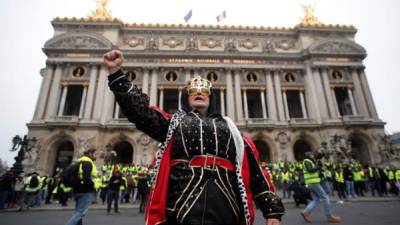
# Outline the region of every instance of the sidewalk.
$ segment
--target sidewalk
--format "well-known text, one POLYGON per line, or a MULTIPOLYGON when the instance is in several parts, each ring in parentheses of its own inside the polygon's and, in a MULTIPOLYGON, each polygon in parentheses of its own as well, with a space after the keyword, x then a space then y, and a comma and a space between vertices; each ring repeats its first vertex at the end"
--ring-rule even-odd
MULTIPOLYGON (((29 211, 69 211, 74 210, 75 203, 72 199, 68 201, 68 206, 63 207, 59 204, 55 203, 49 204, 42 204, 38 207, 30 208, 29 211)), ((369 202, 375 202, 396 201, 400 201, 400 197, 396 197, 367 197, 351 198, 344 202, 344 204, 352 203, 369 202)), ((124 203, 119 205, 119 209, 138 209, 140 204, 124 203)), ((106 210, 107 205, 97 204, 92 204, 90 207, 91 210, 106 210)), ((6 209, 0 210, 0 212, 15 212, 19 209, 17 208, 6 209)), ((294 204, 293 199, 283 199, 283 204, 294 204)), ((336 203, 339 200, 336 196, 330 199, 332 203, 336 203)))

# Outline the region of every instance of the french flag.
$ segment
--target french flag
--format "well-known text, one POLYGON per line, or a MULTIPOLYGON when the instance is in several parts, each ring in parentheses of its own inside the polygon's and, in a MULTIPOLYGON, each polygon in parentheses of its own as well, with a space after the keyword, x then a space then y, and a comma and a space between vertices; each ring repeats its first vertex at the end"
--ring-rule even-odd
POLYGON ((223 12, 216 17, 218 23, 221 22, 225 17, 226 19, 226 11, 224 10, 223 12))
POLYGON ((192 15, 192 8, 186 15, 185 17, 184 15, 184 20, 186 23, 191 19, 192 15))

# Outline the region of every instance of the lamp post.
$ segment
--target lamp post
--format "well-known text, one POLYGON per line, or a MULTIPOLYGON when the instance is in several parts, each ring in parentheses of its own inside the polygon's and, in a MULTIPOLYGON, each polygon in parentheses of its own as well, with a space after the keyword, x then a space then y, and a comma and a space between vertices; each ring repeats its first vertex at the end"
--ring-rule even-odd
POLYGON ((19 135, 16 135, 12 140, 12 147, 10 151, 14 152, 18 150, 18 154, 15 158, 14 156, 15 162, 10 170, 12 171, 16 174, 22 173, 23 171, 23 167, 22 163, 25 158, 25 153, 31 151, 37 141, 36 137, 28 138, 26 134, 22 139, 19 135))

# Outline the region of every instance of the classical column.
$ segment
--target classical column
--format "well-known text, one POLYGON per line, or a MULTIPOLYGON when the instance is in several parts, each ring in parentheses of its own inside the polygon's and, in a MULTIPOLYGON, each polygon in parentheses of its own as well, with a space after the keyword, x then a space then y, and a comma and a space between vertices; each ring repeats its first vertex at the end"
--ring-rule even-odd
POLYGON ((328 108, 326 94, 324 94, 324 90, 321 79, 321 75, 319 70, 320 69, 317 68, 313 69, 313 79, 315 83, 315 87, 317 96, 317 100, 318 100, 320 104, 319 104, 321 116, 322 119, 326 119, 329 118, 328 108))
POLYGON ((363 91, 361 85, 360 78, 359 80, 357 69, 353 68, 354 69, 351 69, 352 78, 354 86, 354 91, 353 89, 355 99, 355 103, 357 104, 359 110, 358 114, 363 115, 361 116, 369 117, 368 110, 366 104, 366 99, 363 93, 363 91))
POLYGON ((158 76, 158 72, 156 68, 153 68, 152 70, 151 77, 151 81, 150 98, 150 105, 153 106, 157 104, 157 90, 158 90, 157 86, 158 76))
POLYGON ((95 120, 99 120, 100 121, 102 119, 101 116, 103 112, 105 99, 105 95, 106 91, 110 91, 106 83, 107 81, 108 72, 106 68, 104 66, 100 66, 99 70, 99 77, 98 79, 96 93, 95 92, 94 106, 92 118, 95 120))
POLYGON ((220 88, 220 101, 221 107, 220 105, 221 109, 221 114, 222 116, 226 116, 225 109, 225 99, 224 92, 224 88, 220 88))
POLYGON ((245 87, 243 90, 243 96, 244 108, 245 120, 249 119, 248 109, 247 94, 245 87))
POLYGON ((277 115, 277 106, 276 104, 274 91, 272 78, 271 71, 267 70, 266 73, 267 91, 267 95, 268 113, 269 117, 274 121, 278 120, 277 115))
POLYGON ((376 119, 378 119, 378 116, 374 101, 373 100, 372 94, 370 90, 370 89, 366 75, 363 68, 360 71, 360 78, 361 82, 367 102, 368 108, 372 117, 376 119))
POLYGON ((340 112, 339 107, 336 96, 335 91, 335 89, 332 85, 330 88, 330 91, 332 99, 335 109, 337 117, 342 117, 341 113, 340 112))
POLYGON ((182 92, 182 88, 179 88, 178 101, 178 109, 181 110, 182 109, 181 102, 182 92))
POLYGON ((47 105, 47 109, 46 118, 50 118, 56 116, 58 104, 58 101, 60 97, 59 92, 60 94, 60 82, 63 69, 62 65, 57 65, 55 71, 53 78, 49 95, 49 100, 47 105))
POLYGON ((305 91, 302 89, 300 91, 299 89, 300 98, 301 106, 302 110, 303 118, 307 118, 308 116, 307 117, 307 112, 305 104, 304 96, 303 92, 305 91))
POLYGON ((284 105, 283 103, 280 79, 280 71, 275 71, 273 76, 275 85, 275 92, 277 101, 277 105, 279 118, 280 121, 284 121, 286 120, 285 118, 284 105))
POLYGON ((190 69, 188 68, 187 68, 183 71, 185 71, 185 85, 186 83, 187 82, 191 79, 190 69))
POLYGON ((84 119, 91 119, 93 109, 94 97, 96 86, 96 81, 99 71, 99 66, 97 65, 91 65, 90 78, 89 82, 87 98, 85 106, 84 115, 84 119))
POLYGON ((44 118, 45 107, 49 96, 49 91, 51 82, 51 78, 53 74, 54 70, 54 65, 47 65, 45 71, 45 75, 44 73, 43 77, 40 90, 37 101, 34 117, 35 120, 40 120, 44 118))
POLYGON ((118 119, 119 117, 120 107, 118 103, 116 101, 115 103, 114 106, 115 104, 114 118, 114 119, 118 119))
POLYGON ((354 115, 358 115, 358 113, 356 109, 356 108, 352 91, 352 86, 348 86, 347 89, 347 90, 349 97, 352 110, 352 114, 354 115))
MULTIPOLYGON (((106 124, 107 120, 111 120, 113 116, 113 109, 114 111, 113 103, 115 102, 114 95, 111 91, 106 85, 105 87, 104 92, 104 98, 101 116, 101 122, 102 124, 106 124)), ((103 73, 104 67, 102 67, 102 69, 101 73, 103 73)), ((106 75, 107 77, 108 73, 106 70, 106 75)), ((100 77, 102 77, 101 75, 100 77)))
POLYGON ((148 94, 149 82, 149 69, 147 68, 143 68, 143 75, 142 90, 143 93, 148 94))
POLYGON ((60 116, 62 116, 63 115, 66 99, 67 94, 68 90, 68 85, 65 83, 63 83, 61 84, 62 88, 62 95, 57 115, 60 116))
POLYGON ((162 87, 160 87, 159 91, 160 89, 159 104, 158 105, 160 109, 163 109, 164 96, 164 92, 162 87))
POLYGON ((289 108, 288 105, 287 100, 286 89, 282 89, 283 100, 284 108, 285 112, 286 120, 290 120, 289 108))
POLYGON ((324 87, 325 94, 327 98, 329 114, 330 114, 331 118, 336 118, 341 115, 337 109, 338 106, 336 101, 336 97, 334 91, 330 86, 330 80, 329 82, 328 72, 326 68, 322 68, 323 87, 324 87))
POLYGON ((83 116, 84 108, 86 104, 86 100, 88 88, 88 84, 86 83, 85 82, 84 87, 82 97, 79 113, 79 118, 82 118, 83 116))
POLYGON ((318 98, 317 99, 316 89, 314 84, 314 80, 312 76, 313 75, 310 61, 306 61, 305 65, 306 65, 305 83, 306 95, 306 99, 307 99, 306 103, 308 107, 309 113, 309 117, 315 119, 319 124, 321 121, 321 116, 318 98))
POLYGON ((243 105, 242 101, 241 84, 241 75, 240 71, 234 71, 235 90, 235 98, 237 117, 237 122, 239 122, 239 123, 243 121, 243 105))
POLYGON ((233 87, 232 76, 232 72, 231 70, 227 70, 226 76, 226 80, 227 98, 227 111, 228 117, 229 117, 233 120, 235 120, 235 116, 234 101, 233 87))
POLYGON ((262 108, 263 119, 266 119, 267 118, 267 114, 265 100, 265 89, 260 89, 261 100, 261 104, 262 108))

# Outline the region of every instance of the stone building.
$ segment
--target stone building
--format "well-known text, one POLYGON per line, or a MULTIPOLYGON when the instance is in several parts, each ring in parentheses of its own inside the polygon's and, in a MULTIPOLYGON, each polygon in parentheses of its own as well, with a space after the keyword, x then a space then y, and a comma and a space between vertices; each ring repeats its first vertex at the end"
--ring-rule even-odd
POLYGON ((100 150, 99 166, 103 161, 105 154, 112 148, 121 163, 149 164, 158 144, 125 119, 107 86, 107 71, 102 62, 102 55, 107 51, 116 47, 123 51, 126 59, 124 69, 131 80, 150 96, 150 104, 157 105, 171 113, 180 107, 179 98, 187 81, 194 75, 199 75, 213 81, 213 86, 218 92, 218 109, 221 114, 233 118, 243 133, 253 137, 259 149, 262 161, 301 160, 306 151, 326 150, 346 157, 352 156, 363 162, 380 163, 379 141, 384 134, 384 123, 379 119, 367 80, 363 60, 367 55, 365 49, 354 41, 357 30, 353 26, 320 25, 300 24, 292 28, 275 28, 263 27, 147 24, 126 24, 116 19, 63 19, 57 18, 52 21, 54 36, 44 44, 43 50, 47 57, 46 67, 41 70, 42 83, 33 119, 28 125, 29 136, 39 139, 34 152, 24 164, 41 172, 52 174, 56 167, 65 167, 85 149, 92 146, 100 150))

